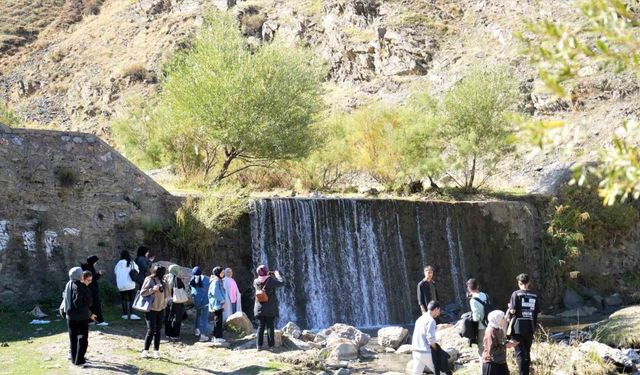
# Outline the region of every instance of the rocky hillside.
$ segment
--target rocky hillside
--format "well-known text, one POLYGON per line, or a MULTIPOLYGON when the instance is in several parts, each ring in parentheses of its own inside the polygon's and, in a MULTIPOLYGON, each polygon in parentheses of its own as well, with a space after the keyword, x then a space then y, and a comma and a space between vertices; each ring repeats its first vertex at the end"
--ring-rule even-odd
MULTIPOLYGON (((122 109, 128 98, 139 94, 153 95, 163 64, 175 49, 185 45, 211 7, 226 9, 236 14, 250 43, 258 44, 281 38, 292 43, 301 43, 315 49, 329 64, 326 101, 335 109, 348 110, 373 100, 401 103, 416 85, 425 84, 436 93, 448 88, 472 66, 506 64, 515 68, 522 87, 521 107, 530 114, 563 118, 578 124, 585 123, 583 137, 576 143, 582 156, 600 149, 622 119, 638 112, 638 84, 635 78, 595 73, 595 69, 584 71, 570 103, 551 99, 537 90, 541 85, 525 58, 521 57, 514 32, 523 31, 523 19, 550 17, 572 21, 576 15, 571 0, 282 0, 241 1, 229 0, 147 0, 90 2, 78 0, 53 1, 39 24, 43 30, 20 43, 2 44, 12 52, 0 54, 0 99, 8 102, 28 124, 35 126, 89 131, 109 139, 109 121, 122 109), (80 12, 69 19, 69 10, 85 4, 80 12)), ((559 146, 537 154, 522 150, 520 161, 508 160, 494 181, 495 185, 545 190, 577 155, 575 151, 567 158, 562 146, 574 140, 572 132, 555 136, 559 146)), ((13 22, 13 18, 5 16, 0 19, 0 31, 13 22)))

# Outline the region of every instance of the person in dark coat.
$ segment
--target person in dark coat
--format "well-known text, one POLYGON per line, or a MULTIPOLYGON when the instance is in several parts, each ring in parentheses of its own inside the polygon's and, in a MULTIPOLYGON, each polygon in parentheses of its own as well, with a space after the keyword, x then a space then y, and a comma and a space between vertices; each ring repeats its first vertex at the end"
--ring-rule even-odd
POLYGON ((516 358, 520 375, 529 375, 531 362, 530 353, 534 335, 537 325, 537 318, 540 311, 540 301, 537 295, 531 291, 531 281, 529 275, 525 273, 518 275, 516 279, 520 288, 512 293, 509 304, 508 319, 513 319, 513 332, 511 332, 512 338, 519 343, 515 346, 516 358))
POLYGON ((179 271, 179 267, 175 264, 168 267, 169 274, 165 278, 167 282, 169 293, 171 297, 170 301, 167 305, 167 311, 165 321, 165 334, 169 340, 178 340, 180 337, 181 325, 185 311, 185 303, 179 303, 175 301, 175 297, 173 293, 175 288, 185 290, 185 294, 187 293, 184 282, 178 277, 179 271))
POLYGON ((93 276, 93 280, 89 287, 93 303, 91 306, 91 312, 96 315, 96 325, 103 326, 108 326, 108 324, 104 319, 102 309, 100 296, 99 281, 104 271, 96 271, 96 264, 99 259, 97 256, 93 255, 87 258, 87 263, 82 265, 82 270, 91 272, 93 276))
POLYGON ((91 312, 90 307, 92 303, 91 290, 82 282, 83 272, 81 267, 75 267, 69 270, 69 282, 67 283, 63 292, 63 301, 61 307, 61 313, 67 318, 70 347, 70 359, 74 365, 83 366, 86 362, 85 356, 88 346, 89 322, 97 317, 91 312))
POLYGON ((150 256, 150 250, 147 246, 141 245, 137 251, 137 255, 135 259, 135 262, 139 270, 139 274, 137 282, 139 284, 138 288, 142 288, 141 287, 145 279, 150 273, 151 267, 153 262, 155 258, 150 256))
POLYGON ((275 345, 275 321, 279 314, 278 300, 276 294, 276 289, 284 285, 284 280, 279 271, 269 272, 267 265, 260 265, 257 269, 257 273, 258 277, 254 280, 253 284, 255 291, 264 290, 269 299, 265 302, 259 302, 256 298, 254 308, 254 315, 260 321, 257 337, 257 351, 263 346, 265 328, 267 331, 267 338, 269 349, 275 345))
POLYGON ((419 282, 417 286, 417 297, 418 303, 422 313, 424 314, 428 313, 428 305, 430 301, 438 301, 438 295, 434 280, 433 281, 434 273, 434 267, 429 265, 424 268, 424 279, 419 282))

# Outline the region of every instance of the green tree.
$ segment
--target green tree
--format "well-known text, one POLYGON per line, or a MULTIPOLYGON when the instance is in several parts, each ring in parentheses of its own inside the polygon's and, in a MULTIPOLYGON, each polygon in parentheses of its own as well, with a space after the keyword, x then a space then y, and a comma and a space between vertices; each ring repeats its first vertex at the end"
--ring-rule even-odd
MULTIPOLYGON (((230 14, 216 13, 209 17, 189 50, 179 53, 168 66, 156 107, 150 111, 150 121, 155 128, 143 134, 147 139, 128 143, 135 148, 149 144, 163 144, 165 156, 150 158, 156 161, 167 161, 185 173, 199 171, 208 182, 217 183, 247 168, 268 165, 274 161, 292 159, 307 155, 314 144, 314 134, 310 125, 322 107, 321 94, 321 82, 325 72, 322 65, 306 50, 284 46, 277 42, 263 46, 255 51, 249 51, 236 21, 230 14)), ((128 131, 121 128, 120 135, 134 135, 138 132, 130 125, 128 131)))
POLYGON ((10 126, 15 126, 19 124, 20 122, 19 118, 17 116, 4 102, 0 100, 0 123, 10 126))
POLYGON ((447 148, 444 155, 445 162, 453 167, 449 174, 460 187, 470 190, 483 185, 494 172, 496 164, 509 152, 513 149, 513 127, 507 115, 515 110, 518 97, 517 84, 508 71, 501 69, 482 71, 477 69, 472 71, 445 94, 442 109, 442 126, 439 131, 447 148), (480 170, 484 175, 478 184, 480 170))
MULTIPOLYGON (((573 22, 561 22, 550 19, 529 23, 526 32, 520 35, 525 47, 525 52, 536 67, 540 77, 549 91, 561 97, 568 97, 571 93, 567 88, 583 67, 589 66, 621 73, 627 71, 640 74, 640 20, 638 16, 640 9, 638 0, 585 0, 576 2, 579 18, 573 22)), ((578 166, 582 176, 579 181, 584 182, 586 173, 592 173, 600 177, 599 194, 607 205, 612 205, 617 201, 640 197, 640 148, 629 139, 638 139, 639 134, 636 122, 624 121, 621 128, 621 132, 612 139, 611 147, 600 154, 600 163, 595 167, 578 166)), ((536 140, 543 138, 547 130, 557 126, 557 122, 538 121, 529 126, 536 140)))

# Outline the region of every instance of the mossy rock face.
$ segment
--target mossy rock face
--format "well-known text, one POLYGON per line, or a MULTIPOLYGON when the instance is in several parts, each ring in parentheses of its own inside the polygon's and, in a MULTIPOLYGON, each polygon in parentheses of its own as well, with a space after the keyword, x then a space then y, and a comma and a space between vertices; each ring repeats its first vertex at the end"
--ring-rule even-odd
POLYGON ((597 340, 608 345, 613 347, 636 348, 640 348, 640 305, 622 309, 610 315, 608 319, 598 324, 595 333, 597 340))

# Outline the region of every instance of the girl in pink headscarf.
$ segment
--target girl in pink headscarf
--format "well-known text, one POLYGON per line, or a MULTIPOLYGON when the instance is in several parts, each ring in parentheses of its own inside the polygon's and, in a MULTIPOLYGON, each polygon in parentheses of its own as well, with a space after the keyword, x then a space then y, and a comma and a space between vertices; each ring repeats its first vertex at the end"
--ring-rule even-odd
POLYGON ((231 268, 227 268, 224 270, 225 276, 223 280, 223 285, 226 291, 226 302, 223 307, 223 318, 226 322, 227 317, 237 312, 238 311, 242 311, 241 300, 241 294, 238 287, 236 282, 233 278, 233 272, 231 268))

